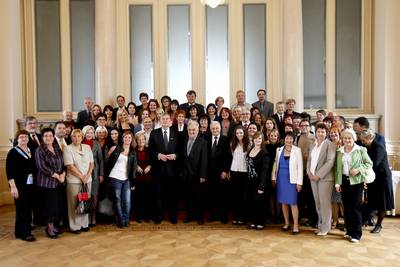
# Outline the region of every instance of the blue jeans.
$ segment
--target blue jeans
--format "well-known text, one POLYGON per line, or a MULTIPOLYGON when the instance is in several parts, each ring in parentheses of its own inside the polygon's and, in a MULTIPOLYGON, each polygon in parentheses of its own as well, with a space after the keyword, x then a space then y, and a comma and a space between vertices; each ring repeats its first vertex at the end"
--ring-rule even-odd
POLYGON ((114 203, 115 209, 117 213, 119 223, 122 224, 128 224, 130 216, 131 199, 130 192, 130 184, 129 180, 126 180, 122 181, 114 178, 110 178, 110 180, 114 196, 114 203))

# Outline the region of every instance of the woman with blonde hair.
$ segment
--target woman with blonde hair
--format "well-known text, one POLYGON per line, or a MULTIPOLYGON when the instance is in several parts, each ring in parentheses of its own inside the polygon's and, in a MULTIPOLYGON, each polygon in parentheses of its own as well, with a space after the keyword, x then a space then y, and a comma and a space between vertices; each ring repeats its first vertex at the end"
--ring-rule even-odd
POLYGON ((345 220, 345 224, 346 232, 345 237, 349 239, 351 243, 357 243, 360 241, 362 234, 362 217, 361 204, 364 187, 364 176, 369 169, 372 168, 373 164, 369 156, 365 147, 358 146, 355 142, 357 138, 354 130, 344 129, 341 134, 343 145, 338 149, 337 154, 335 168, 335 186, 337 192, 342 192, 345 220))
POLYGON ((89 231, 89 218, 88 214, 77 214, 75 210, 77 206, 77 195, 83 185, 87 185, 88 194, 91 195, 92 174, 94 167, 93 153, 89 145, 82 144, 83 136, 81 129, 74 129, 71 134, 72 143, 65 148, 63 152, 64 164, 67 168, 67 192, 68 210, 69 224, 71 232, 78 234, 82 231, 86 232, 89 231))

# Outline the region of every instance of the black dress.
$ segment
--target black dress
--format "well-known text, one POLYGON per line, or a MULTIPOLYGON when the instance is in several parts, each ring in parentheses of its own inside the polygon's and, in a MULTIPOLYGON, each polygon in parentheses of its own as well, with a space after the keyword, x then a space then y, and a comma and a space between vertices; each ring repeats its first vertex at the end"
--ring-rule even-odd
POLYGON ((382 145, 378 143, 374 140, 369 147, 367 147, 368 154, 373 162, 373 170, 376 175, 376 177, 373 183, 368 184, 367 195, 369 206, 374 210, 382 211, 386 211, 394 209, 394 201, 392 179, 392 175, 389 166, 388 162, 386 149, 382 145))
POLYGON ((8 180, 14 179, 15 184, 17 188, 19 197, 15 201, 16 210, 15 233, 16 238, 25 238, 31 235, 32 212, 33 190, 33 184, 28 181, 28 177, 32 176, 34 165, 33 158, 28 155, 17 147, 13 147, 8 153, 6 161, 6 171, 8 180))

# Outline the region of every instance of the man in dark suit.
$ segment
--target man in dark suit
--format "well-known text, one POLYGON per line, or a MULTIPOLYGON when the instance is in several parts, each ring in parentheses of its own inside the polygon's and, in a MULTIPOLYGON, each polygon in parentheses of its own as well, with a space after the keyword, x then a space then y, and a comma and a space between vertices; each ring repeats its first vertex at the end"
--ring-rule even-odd
POLYGON ((253 107, 257 107, 260 111, 261 113, 264 117, 265 118, 271 117, 273 114, 273 108, 274 110, 273 103, 272 103, 266 100, 266 90, 262 89, 259 89, 257 92, 258 101, 252 104, 253 107))
POLYGON ((272 117, 275 121, 277 125, 278 131, 279 129, 280 138, 284 138, 285 128, 284 118, 285 116, 285 103, 282 101, 280 101, 276 103, 276 111, 277 111, 272 117))
POLYGON ((38 132, 37 134, 38 128, 38 123, 37 119, 33 116, 27 116, 25 119, 25 128, 29 133, 29 140, 27 145, 31 152, 31 155, 33 155, 33 160, 34 164, 33 168, 34 190, 33 195, 34 193, 33 210, 33 224, 39 226, 45 225, 44 204, 44 200, 42 192, 42 188, 36 185, 37 174, 38 172, 36 165, 35 158, 35 152, 38 147, 43 143, 42 137, 38 132))
MULTIPOLYGON (((370 124, 368 119, 365 117, 359 117, 355 119, 353 124, 353 128, 357 135, 357 139, 358 139, 356 143, 359 145, 364 146, 360 140, 360 136, 361 132, 370 128, 370 124)), ((380 144, 385 148, 386 148, 386 144, 384 136, 376 132, 375 135, 374 141, 375 141, 380 144)))
POLYGON ((210 128, 212 136, 208 143, 208 164, 207 181, 206 185, 209 198, 208 201, 208 208, 210 213, 209 222, 219 220, 223 223, 227 223, 227 219, 229 202, 229 182, 228 175, 231 163, 231 155, 229 141, 225 136, 221 135, 221 126, 219 122, 214 121, 210 123, 210 128))
POLYGON ((164 113, 161 120, 162 127, 151 132, 149 142, 150 157, 152 162, 152 170, 153 170, 157 187, 157 214, 155 220, 156 225, 162 221, 162 210, 163 204, 167 206, 169 215, 169 219, 173 224, 177 224, 178 202, 178 186, 177 159, 179 155, 178 150, 178 135, 177 131, 170 127, 171 123, 171 118, 168 113, 164 113))
POLYGON ((189 90, 186 95, 188 102, 180 105, 179 108, 184 110, 186 113, 186 117, 189 118, 190 116, 189 112, 189 108, 194 105, 196 107, 197 111, 197 115, 198 117, 204 114, 205 114, 204 106, 195 102, 196 98, 196 92, 193 90, 189 90))
POLYGON ((183 162, 183 167, 182 174, 184 185, 185 198, 186 206, 187 216, 184 222, 186 223, 197 220, 198 224, 203 224, 204 222, 203 216, 204 196, 204 182, 206 181, 207 169, 207 142, 198 135, 199 131, 199 124, 194 121, 190 121, 187 127, 188 133, 188 138, 184 143, 182 152, 183 162))
POLYGON ((92 125, 93 127, 95 123, 92 119, 92 115, 91 112, 93 104, 93 101, 91 97, 85 97, 84 101, 84 105, 85 109, 79 112, 78 111, 77 122, 78 127, 82 129, 83 127, 87 125, 92 125))
MULTIPOLYGON (((365 146, 361 141, 361 140, 360 136, 363 131, 369 129, 370 125, 369 120, 365 117, 359 117, 354 120, 353 126, 353 130, 356 132, 357 138, 357 139, 356 143, 361 146, 365 146)), ((364 207, 363 216, 363 223, 369 226, 373 226, 375 225, 374 218, 375 214, 375 210, 371 209, 368 205, 368 204, 364 207)), ((375 133, 375 136, 374 141, 377 143, 381 145, 386 149, 386 144, 384 136, 378 133, 375 133)))
POLYGON ((121 95, 118 95, 116 99, 117 105, 117 107, 113 109, 113 120, 115 120, 117 116, 117 113, 118 111, 123 109, 127 111, 127 107, 125 105, 125 97, 121 95))

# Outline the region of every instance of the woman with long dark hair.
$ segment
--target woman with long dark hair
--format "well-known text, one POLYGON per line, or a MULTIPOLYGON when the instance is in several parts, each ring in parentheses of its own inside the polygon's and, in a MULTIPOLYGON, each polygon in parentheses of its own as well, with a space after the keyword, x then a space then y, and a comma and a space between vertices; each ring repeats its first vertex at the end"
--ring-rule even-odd
POLYGON ((123 139, 122 144, 115 146, 110 149, 111 154, 108 161, 110 173, 108 175, 114 196, 114 205, 117 215, 118 220, 117 225, 119 228, 128 227, 129 223, 131 203, 131 189, 134 189, 134 180, 137 167, 136 153, 135 151, 133 134, 129 131, 127 131, 122 134, 123 139))
POLYGON ((246 190, 245 192, 245 187, 247 179, 247 165, 246 158, 250 143, 247 132, 242 125, 240 125, 235 128, 232 139, 231 144, 232 161, 230 169, 230 176, 232 187, 232 223, 235 225, 243 225, 245 222, 245 212, 244 208, 245 198, 246 190))

